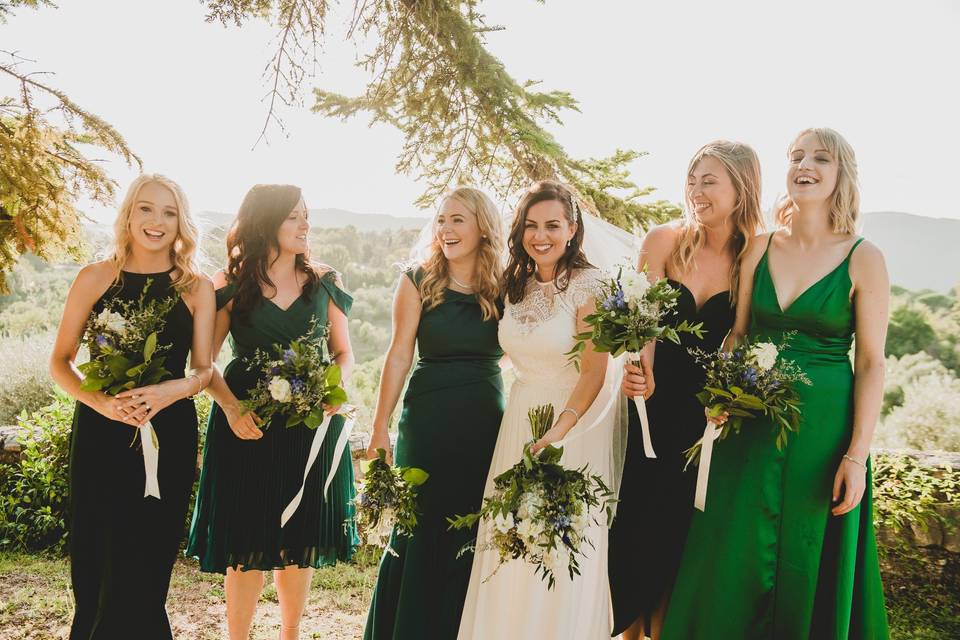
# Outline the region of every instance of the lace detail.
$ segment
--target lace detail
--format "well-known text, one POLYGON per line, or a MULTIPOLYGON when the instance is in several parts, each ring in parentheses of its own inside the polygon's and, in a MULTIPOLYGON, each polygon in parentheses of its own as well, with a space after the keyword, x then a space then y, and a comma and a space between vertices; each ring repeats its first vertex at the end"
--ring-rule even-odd
POLYGON ((599 269, 585 269, 577 272, 569 281, 565 290, 559 292, 553 282, 541 283, 532 278, 527 285, 526 294, 521 302, 509 306, 509 312, 523 334, 528 334, 538 326, 551 319, 562 309, 576 317, 577 309, 600 292, 600 281, 601 273, 599 269))

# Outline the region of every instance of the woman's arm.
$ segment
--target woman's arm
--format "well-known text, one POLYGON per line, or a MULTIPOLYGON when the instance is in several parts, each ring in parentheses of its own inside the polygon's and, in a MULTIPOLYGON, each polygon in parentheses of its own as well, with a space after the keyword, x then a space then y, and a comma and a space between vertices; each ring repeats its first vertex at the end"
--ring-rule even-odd
POLYGON ((390 418, 399 400, 405 379, 411 368, 415 347, 417 330, 419 326, 422 304, 419 292, 414 284, 406 275, 401 275, 395 295, 392 314, 392 336, 382 371, 373 423, 373 431, 367 451, 368 458, 376 458, 376 448, 384 448, 387 452, 388 461, 392 464, 392 456, 388 432, 390 418))
MULTIPOLYGON (((563 411, 557 416, 554 424, 543 437, 536 441, 531 447, 531 453, 536 453, 550 444, 562 440, 591 406, 602 388, 605 378, 606 370, 610 357, 608 353, 595 351, 592 341, 587 341, 586 347, 581 353, 579 379, 564 407, 575 411, 563 411)), ((592 328, 584 321, 585 317, 595 312, 595 299, 591 297, 577 311, 577 333, 588 332, 592 328)))
POLYGON ((49 363, 49 371, 55 383, 70 396, 95 410, 102 415, 112 420, 124 422, 136 428, 136 422, 127 415, 123 401, 109 396, 101 391, 85 391, 81 389, 83 379, 75 366, 75 360, 87 321, 95 303, 107 290, 113 281, 114 274, 112 266, 104 261, 83 267, 79 272, 68 293, 49 363))
POLYGON ((163 409, 180 400, 198 394, 209 384, 213 371, 211 361, 212 345, 216 307, 215 296, 212 282, 207 277, 201 277, 192 291, 183 294, 183 299, 193 318, 193 329, 191 347, 191 371, 187 376, 125 391, 117 395, 118 399, 124 400, 132 418, 139 424, 145 424, 163 409))
POLYGON ((889 279, 883 255, 875 245, 864 241, 852 255, 850 265, 855 325, 854 398, 853 434, 845 456, 841 461, 835 479, 833 493, 834 502, 840 500, 842 487, 844 499, 832 509, 832 513, 839 516, 848 512, 859 504, 865 490, 865 467, 882 402, 885 367, 886 363, 884 353, 889 311, 889 279))
POLYGON ((766 249, 770 234, 762 234, 750 240, 751 245, 742 260, 737 296, 735 321, 731 330, 724 341, 723 348, 731 351, 744 340, 750 330, 750 318, 753 284, 756 269, 766 249))
MULTIPOLYGON (((667 263, 675 245, 677 237, 677 230, 671 222, 651 229, 645 236, 642 242, 638 259, 637 271, 642 271, 646 267, 648 278, 652 284, 667 276, 667 263)), ((653 374, 656 341, 650 341, 640 353, 640 368, 625 359, 624 364, 625 373, 621 387, 623 393, 629 397, 641 396, 646 400, 654 394, 655 382, 653 374)))

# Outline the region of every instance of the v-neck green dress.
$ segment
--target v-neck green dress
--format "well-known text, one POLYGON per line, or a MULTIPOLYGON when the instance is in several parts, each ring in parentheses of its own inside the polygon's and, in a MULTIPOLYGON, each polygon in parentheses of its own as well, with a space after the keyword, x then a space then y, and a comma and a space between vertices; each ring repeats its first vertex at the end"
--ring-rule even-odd
POLYGON ((773 427, 763 419, 745 424, 740 434, 715 443, 705 512, 695 512, 662 635, 663 640, 728 639, 885 639, 889 637, 872 516, 872 479, 868 464, 866 490, 860 506, 840 517, 830 514, 833 479, 852 435, 854 378, 849 357, 855 324, 850 298, 849 260, 860 238, 842 263, 803 292, 786 310, 781 310, 768 265, 769 244, 755 272, 751 314, 751 335, 779 344, 786 332, 795 331, 781 357, 797 362, 811 380, 813 386, 797 385, 802 405, 802 423, 782 451, 777 449, 773 427))
MULTIPOLYGON (((349 447, 334 461, 334 448, 344 424, 343 416, 334 416, 307 480, 301 505, 284 527, 279 526, 282 511, 299 490, 315 431, 302 425, 286 429, 283 416, 274 419, 258 440, 242 440, 234 435, 222 410, 215 403, 209 417, 200 483, 186 555, 198 557, 202 571, 225 573, 227 567, 260 570, 281 569, 287 566, 318 567, 349 559, 359 542, 353 522, 354 475, 349 447), (333 464, 338 468, 324 499, 323 486, 333 464)), ((275 343, 285 345, 307 333, 315 316, 318 332, 326 325, 330 300, 347 315, 353 299, 336 285, 336 273, 330 270, 322 276, 315 292, 304 293, 285 310, 265 298, 251 311, 248 322, 231 317, 230 342, 236 357, 224 370, 224 379, 238 399, 244 400, 262 373, 248 369, 245 361, 258 349, 270 352, 275 343)), ((222 309, 236 293, 236 286, 231 284, 217 291, 217 306, 222 309)))

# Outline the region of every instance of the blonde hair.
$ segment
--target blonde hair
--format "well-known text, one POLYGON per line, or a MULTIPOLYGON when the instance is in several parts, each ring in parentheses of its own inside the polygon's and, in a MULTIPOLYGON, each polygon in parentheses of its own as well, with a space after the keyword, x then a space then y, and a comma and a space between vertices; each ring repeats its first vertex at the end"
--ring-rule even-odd
MULTIPOLYGON (((502 221, 495 205, 485 193, 475 188, 462 186, 450 192, 441 200, 441 204, 451 198, 455 199, 475 216, 482 236, 477 257, 476 277, 473 290, 481 307, 483 320, 498 319, 500 314, 496 303, 500 295, 500 285, 499 280, 502 267, 501 258, 504 246, 502 221)), ((449 280, 449 266, 434 228, 430 255, 422 264, 423 276, 418 286, 424 309, 429 311, 442 303, 449 280)))
MULTIPOLYGON (((796 136, 788 149, 788 158, 797 141, 805 134, 813 133, 838 163, 839 168, 836 185, 831 198, 829 218, 833 232, 841 234, 855 234, 860 212, 860 197, 858 183, 858 169, 855 153, 852 147, 841 134, 831 128, 809 128, 802 131, 796 136)), ((775 221, 781 226, 787 226, 797 205, 787 196, 779 201, 775 208, 775 221)))
POLYGON ((190 213, 188 201, 182 188, 175 182, 161 174, 141 174, 131 183, 121 204, 114 222, 114 249, 109 259, 115 269, 115 281, 119 281, 122 272, 131 253, 129 225, 133 209, 141 190, 146 184, 153 183, 159 184, 167 188, 172 192, 177 209, 178 225, 178 234, 170 250, 170 256, 177 271, 171 282, 178 292, 190 291, 200 279, 199 254, 200 233, 199 228, 190 213))
MULTIPOLYGON (((694 154, 688 166, 687 176, 691 175, 698 163, 709 156, 722 163, 734 186, 736 193, 736 199, 731 216, 734 226, 731 248, 735 256, 729 279, 731 304, 736 301, 740 280, 741 262, 753 238, 764 226, 760 200, 761 190, 761 176, 760 163, 756 153, 749 145, 734 141, 718 140, 704 145, 694 154)), ((679 225, 679 238, 669 259, 669 264, 678 275, 688 272, 694 261, 694 256, 703 245, 706 237, 702 226, 694 215, 694 209, 689 199, 685 198, 684 214, 679 225)))

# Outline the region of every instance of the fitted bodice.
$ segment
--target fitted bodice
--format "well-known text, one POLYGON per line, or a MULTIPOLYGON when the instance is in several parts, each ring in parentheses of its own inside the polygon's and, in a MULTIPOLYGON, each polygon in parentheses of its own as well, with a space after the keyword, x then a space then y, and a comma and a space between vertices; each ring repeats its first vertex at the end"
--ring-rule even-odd
POLYGON ((751 309, 751 334, 758 338, 780 343, 787 332, 794 332, 787 341, 785 357, 799 361, 844 364, 849 366, 848 354, 852 345, 855 322, 854 310, 850 298, 851 281, 849 273, 849 258, 863 238, 856 241, 845 259, 830 272, 807 288, 785 309, 781 309, 776 289, 769 268, 769 244, 756 269, 751 309))
POLYGON ((518 383, 540 383, 572 386, 577 382, 578 372, 566 353, 574 346, 577 329, 577 309, 599 292, 601 272, 597 269, 578 270, 571 278, 565 290, 559 291, 552 282, 540 283, 533 279, 528 283, 525 298, 517 304, 506 302, 504 315, 499 326, 500 344, 510 358, 515 370, 518 383))

